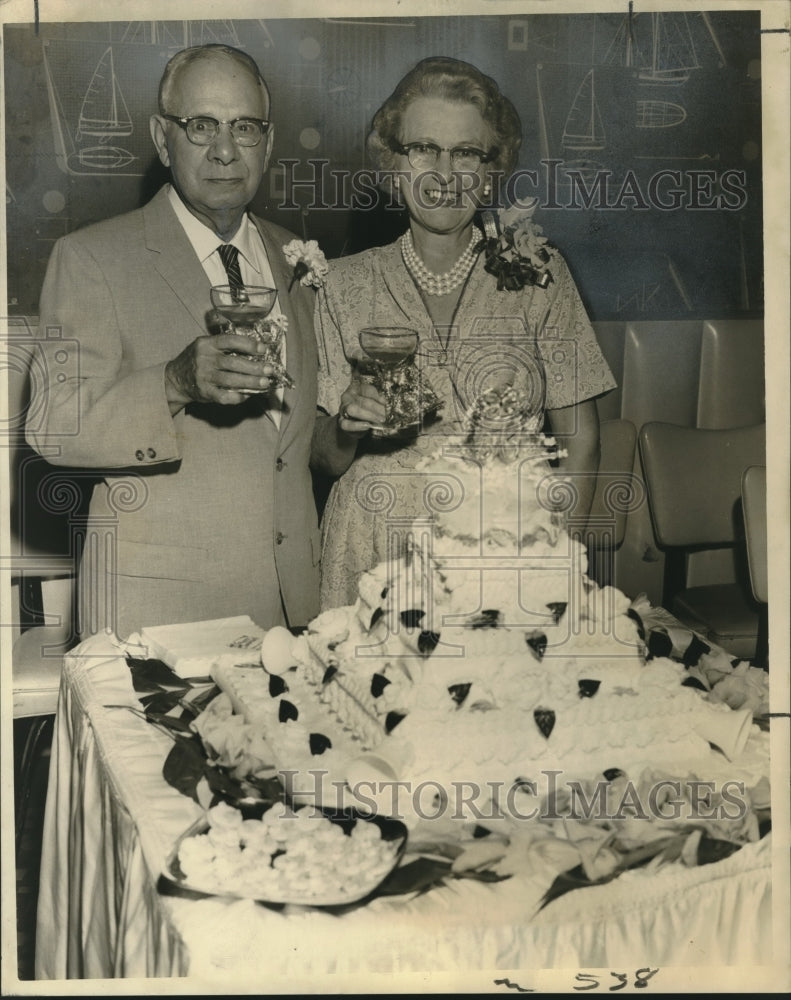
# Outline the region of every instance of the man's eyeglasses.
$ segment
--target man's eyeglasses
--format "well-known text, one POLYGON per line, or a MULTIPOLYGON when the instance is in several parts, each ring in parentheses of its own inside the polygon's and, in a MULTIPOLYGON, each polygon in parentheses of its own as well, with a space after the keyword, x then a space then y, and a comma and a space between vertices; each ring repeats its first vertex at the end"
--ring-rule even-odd
POLYGON ((442 147, 430 142, 412 142, 405 144, 394 142, 390 144, 394 152, 407 156, 409 162, 412 168, 419 170, 431 170, 437 166, 441 152, 449 152, 452 169, 460 171, 476 171, 482 163, 488 163, 495 159, 499 153, 497 146, 487 152, 472 146, 442 147))
POLYGON ((260 119, 244 117, 235 119, 231 121, 222 121, 210 116, 179 117, 163 113, 162 117, 179 125, 185 130, 188 140, 196 145, 203 146, 211 144, 217 137, 221 125, 228 125, 234 140, 238 145, 250 147, 258 145, 266 134, 271 123, 260 119))

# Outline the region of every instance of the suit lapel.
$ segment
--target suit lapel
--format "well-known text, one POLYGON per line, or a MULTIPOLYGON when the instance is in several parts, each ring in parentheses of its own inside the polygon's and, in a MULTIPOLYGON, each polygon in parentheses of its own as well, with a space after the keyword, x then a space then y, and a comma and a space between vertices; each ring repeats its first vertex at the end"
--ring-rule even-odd
POLYGON ((162 188, 152 200, 143 208, 146 246, 149 251, 156 254, 156 267, 162 277, 195 320, 204 336, 207 332, 206 316, 211 309, 208 278, 191 244, 171 207, 165 188, 162 188))

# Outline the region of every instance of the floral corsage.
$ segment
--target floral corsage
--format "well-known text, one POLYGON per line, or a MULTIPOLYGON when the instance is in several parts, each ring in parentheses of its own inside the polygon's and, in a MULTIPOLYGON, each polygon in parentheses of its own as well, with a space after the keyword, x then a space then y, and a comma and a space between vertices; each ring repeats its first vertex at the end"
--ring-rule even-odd
POLYGON ((284 245, 283 250, 287 261, 293 268, 289 291, 297 281, 304 286, 322 287, 329 269, 325 257, 316 240, 304 241, 295 239, 284 245))
POLYGON ((485 270, 496 277, 498 290, 520 290, 527 284, 537 285, 542 288, 547 288, 553 279, 551 272, 547 267, 550 257, 542 227, 533 222, 532 217, 538 204, 538 198, 533 198, 499 210, 496 218, 493 212, 486 212, 482 215, 485 234, 482 248, 485 255, 485 270))

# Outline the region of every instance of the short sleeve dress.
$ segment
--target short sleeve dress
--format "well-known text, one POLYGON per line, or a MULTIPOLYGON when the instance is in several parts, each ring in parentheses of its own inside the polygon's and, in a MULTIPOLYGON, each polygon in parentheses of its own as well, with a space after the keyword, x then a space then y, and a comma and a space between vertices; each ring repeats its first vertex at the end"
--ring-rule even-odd
POLYGON ((332 486, 322 519, 321 609, 353 604, 360 575, 394 554, 412 520, 427 516, 425 472, 414 469, 420 460, 440 448, 443 435, 458 434, 468 408, 486 387, 511 385, 531 399, 535 410, 562 408, 599 395, 616 386, 563 257, 553 248, 548 266, 553 278, 547 289, 529 285, 518 291, 497 290, 497 279, 485 271, 480 254, 463 287, 453 322, 448 328, 435 328, 401 255, 399 242, 333 261, 325 285, 320 289, 316 304, 316 330, 319 360, 318 406, 330 414, 338 412, 341 395, 351 379, 353 359, 360 357, 359 330, 366 326, 407 326, 419 332, 418 364, 443 404, 438 414, 413 437, 394 439, 363 438, 351 467, 332 486))

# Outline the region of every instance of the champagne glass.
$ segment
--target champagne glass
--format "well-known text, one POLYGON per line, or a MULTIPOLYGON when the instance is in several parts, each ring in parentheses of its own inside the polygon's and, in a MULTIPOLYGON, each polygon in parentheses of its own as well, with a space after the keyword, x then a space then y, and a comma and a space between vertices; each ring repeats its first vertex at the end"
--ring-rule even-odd
MULTIPOLYGON (((277 320, 272 321, 266 320, 277 299, 277 289, 263 286, 243 286, 220 285, 211 287, 211 299, 214 309, 226 322, 223 331, 250 337, 262 343, 266 349, 264 353, 254 356, 256 360, 273 367, 272 386, 294 387, 294 381, 281 363, 281 345, 284 328, 277 320)), ((239 390, 244 394, 250 395, 269 390, 239 390)))
POLYGON ((366 327, 359 331, 359 341, 364 357, 356 361, 357 376, 371 383, 383 396, 386 408, 386 416, 383 426, 372 428, 372 435, 380 437, 393 436, 419 423, 426 410, 426 393, 430 394, 432 405, 436 399, 430 387, 421 385, 420 374, 414 362, 419 340, 417 331, 402 327, 366 327))

